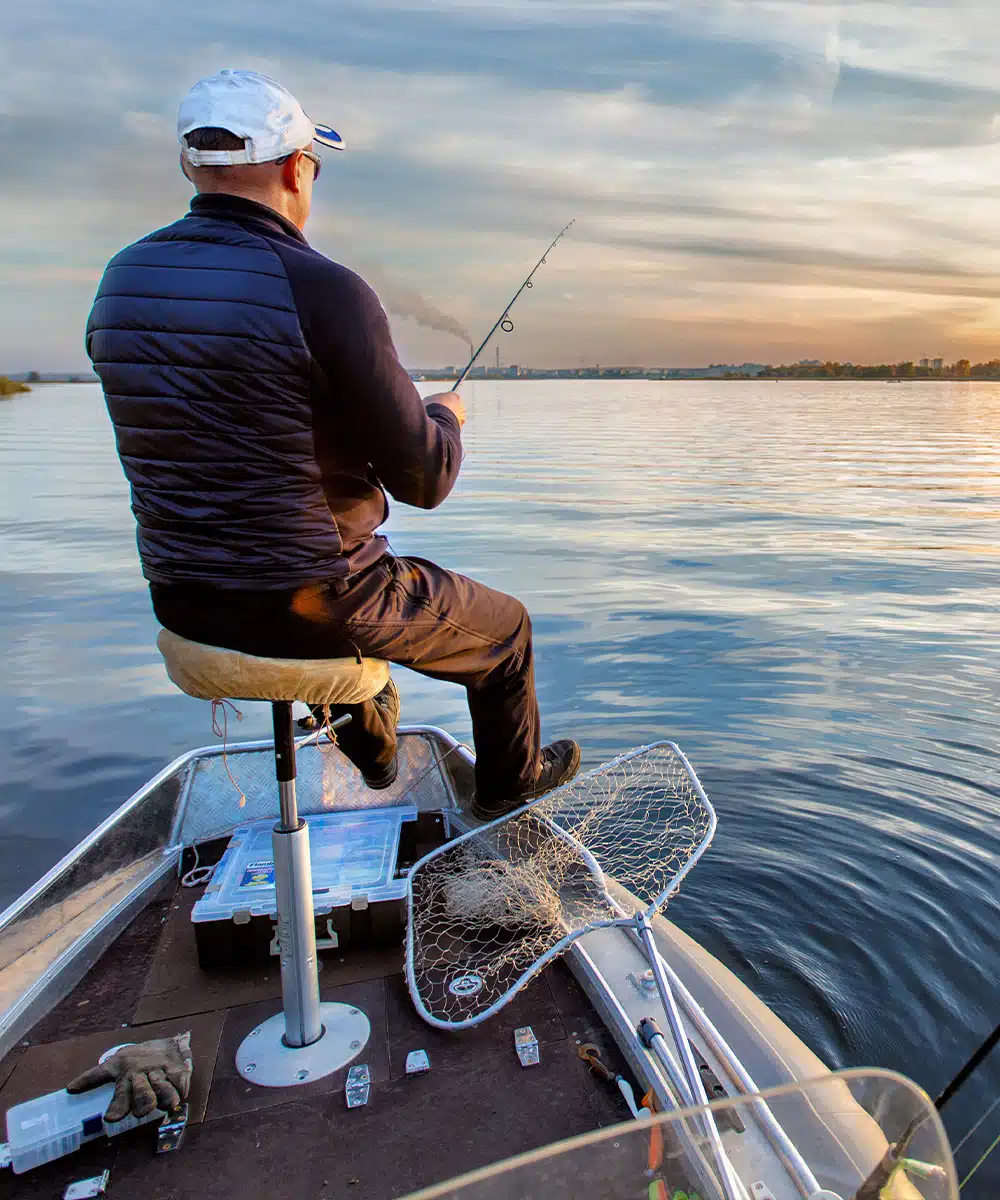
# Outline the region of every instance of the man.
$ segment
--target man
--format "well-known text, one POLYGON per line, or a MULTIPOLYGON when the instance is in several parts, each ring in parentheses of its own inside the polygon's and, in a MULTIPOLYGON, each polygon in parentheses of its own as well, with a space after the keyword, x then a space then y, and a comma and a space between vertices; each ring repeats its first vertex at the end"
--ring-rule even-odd
MULTIPOLYGON (((260 656, 314 658, 366 654, 466 687, 477 753, 475 815, 484 820, 500 816, 572 778, 579 768, 580 750, 571 740, 540 748, 530 620, 519 601, 420 559, 395 557, 377 530, 388 514, 385 490, 400 502, 431 510, 448 497, 460 469, 465 409, 457 393, 441 393, 423 402, 396 356, 385 312, 362 279, 311 249, 302 235, 322 161, 311 144, 341 149, 343 143, 332 128, 314 125, 284 87, 254 72, 226 70, 197 82, 179 107, 180 167, 197 192, 185 217, 124 249, 107 266, 88 324, 87 348, 103 386, 138 525, 138 547, 156 615, 164 626, 189 639, 260 656)), ((397 694, 391 684, 370 703, 349 708, 352 718, 339 742, 372 788, 388 787, 396 777, 397 694)))

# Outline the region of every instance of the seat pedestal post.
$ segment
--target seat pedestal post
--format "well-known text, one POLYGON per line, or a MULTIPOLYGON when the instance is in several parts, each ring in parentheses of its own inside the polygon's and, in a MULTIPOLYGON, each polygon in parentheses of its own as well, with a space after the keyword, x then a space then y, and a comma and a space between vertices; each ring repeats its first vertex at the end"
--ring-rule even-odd
POLYGON ((308 1082, 328 1075, 355 1057, 368 1039, 371 1027, 364 1013, 348 1005, 320 1003, 308 826, 297 812, 294 730, 291 701, 273 701, 272 705, 276 770, 281 816, 272 833, 283 1010, 251 1031, 237 1051, 236 1066, 243 1078, 263 1086, 287 1086, 308 1082))
POLYGON ((291 702, 274 702, 272 706, 276 768, 281 815, 272 835, 286 1045, 296 1048, 308 1046, 322 1036, 315 934, 309 837, 307 824, 298 817, 296 794, 296 765, 291 702))

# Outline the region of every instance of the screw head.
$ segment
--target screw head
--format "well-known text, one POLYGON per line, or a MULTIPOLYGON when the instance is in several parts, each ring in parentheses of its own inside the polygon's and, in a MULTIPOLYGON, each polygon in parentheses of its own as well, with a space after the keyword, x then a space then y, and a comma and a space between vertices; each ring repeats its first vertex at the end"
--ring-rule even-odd
POLYGON ((350 1015, 358 1015, 359 1010, 357 1008, 351 1007, 349 1010, 350 1015))
POLYGON ((350 1042, 350 1049, 355 1050, 360 1049, 361 1043, 359 1039, 355 1039, 350 1042))
POLYGON ((256 1067, 256 1063, 248 1063, 244 1068, 244 1074, 251 1074, 255 1071, 256 1067))
POLYGON ((308 1078, 310 1072, 306 1069, 300 1069, 296 1074, 296 1080, 300 1082, 308 1078))

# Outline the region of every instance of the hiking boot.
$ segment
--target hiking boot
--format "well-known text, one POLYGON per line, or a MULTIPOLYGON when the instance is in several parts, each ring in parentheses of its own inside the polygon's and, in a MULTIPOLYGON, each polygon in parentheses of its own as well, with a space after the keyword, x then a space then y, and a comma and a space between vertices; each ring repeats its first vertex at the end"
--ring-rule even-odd
POLYGON ((398 761, 398 755, 394 755, 392 760, 386 768, 372 770, 376 773, 361 773, 366 784, 371 790, 383 790, 391 786, 397 779, 399 766, 398 761))
MULTIPOLYGON (((398 725, 401 703, 399 694, 391 676, 383 690, 373 698, 373 702, 379 710, 385 725, 394 734, 398 725)), ((398 754, 394 754, 391 762, 383 768, 373 768, 369 771, 361 771, 366 784, 372 790, 382 790, 391 786, 398 776, 398 754)))
POLYGON ((539 771, 533 786, 520 794, 494 803, 479 803, 478 795, 472 802, 471 813, 478 820, 487 822, 506 815, 572 780, 579 770, 581 755, 580 748, 574 740, 562 739, 545 747, 541 750, 539 771))
MULTIPOLYGON (((401 703, 395 684, 390 677, 384 688, 372 700, 379 712, 386 729, 394 733, 398 725, 401 703)), ((373 766, 366 769, 357 764, 367 786, 374 790, 382 790, 392 786, 398 775, 398 757, 395 753, 390 763, 383 767, 373 766)), ((310 705, 310 716, 299 719, 297 723, 300 729, 310 732, 322 727, 325 721, 322 705, 310 705)), ((352 748, 352 728, 350 724, 334 734, 334 739, 348 758, 354 763, 354 757, 349 752, 352 748)), ((338 709, 332 715, 336 717, 338 709)))

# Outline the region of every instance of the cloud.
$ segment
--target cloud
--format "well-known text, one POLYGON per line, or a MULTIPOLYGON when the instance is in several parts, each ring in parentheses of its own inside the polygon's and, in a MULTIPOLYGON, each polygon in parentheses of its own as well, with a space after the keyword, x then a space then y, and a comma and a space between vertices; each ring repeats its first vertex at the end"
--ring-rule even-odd
MULTIPOLYGON (((600 351, 603 360, 657 361, 697 346, 717 360, 792 329, 809 357, 885 336, 885 357, 912 355, 907 325, 917 304, 926 339, 973 354, 991 340, 992 278, 1000 268, 993 195, 998 170, 996 58, 1000 12, 969 3, 884 5, 875 2, 616 0, 390 0, 305 0, 280 10, 261 0, 225 0, 207 9, 182 0, 168 9, 149 1, 39 0, 8 17, 0 60, 0 156, 11 165, 0 202, 0 368, 79 362, 82 327, 100 268, 120 246, 184 212, 189 189, 177 170, 173 123, 178 98, 197 76, 226 63, 256 66, 287 81, 311 112, 343 128, 351 149, 323 175, 309 232, 314 245, 357 268, 383 263, 401 299, 422 299, 459 328, 486 329, 548 240, 573 215, 579 223, 519 305, 517 328, 502 344, 505 360, 542 361, 600 351)), ((455 339, 405 322, 396 331, 410 360, 457 358, 455 339)))

